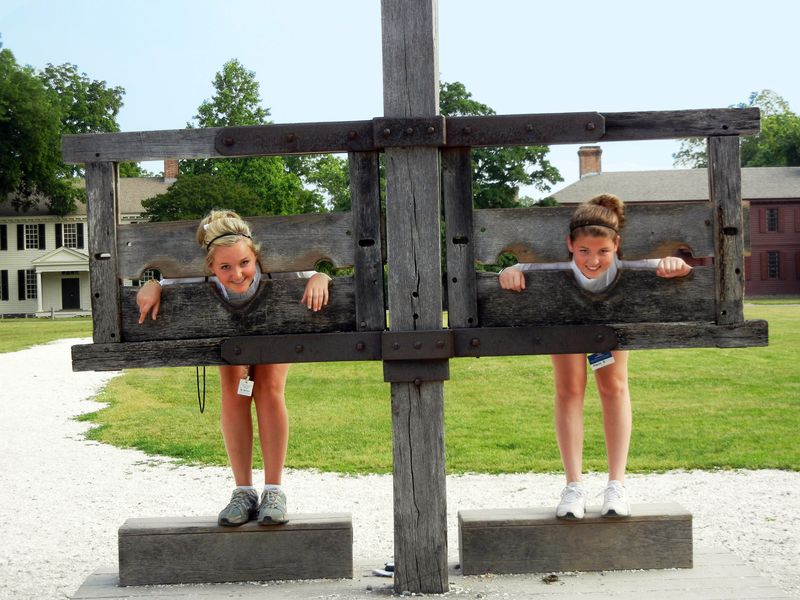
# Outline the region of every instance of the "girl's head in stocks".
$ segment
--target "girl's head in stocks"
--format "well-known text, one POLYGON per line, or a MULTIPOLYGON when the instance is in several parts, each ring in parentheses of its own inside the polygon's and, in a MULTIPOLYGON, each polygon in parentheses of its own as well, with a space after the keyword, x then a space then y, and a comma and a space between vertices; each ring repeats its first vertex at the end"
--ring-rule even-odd
POLYGON ((252 283, 255 276, 259 257, 259 245, 253 242, 249 225, 235 212, 227 210, 212 210, 201 222, 197 231, 197 242, 206 251, 205 264, 206 272, 214 275, 226 289, 239 293, 247 291, 252 283))
POLYGON ((570 231, 567 241, 569 250, 581 273, 588 278, 596 278, 603 274, 613 264, 614 258, 619 252, 621 238, 619 234, 625 223, 624 208, 623 202, 616 196, 609 194, 602 194, 580 205, 575 211, 570 222, 570 231))

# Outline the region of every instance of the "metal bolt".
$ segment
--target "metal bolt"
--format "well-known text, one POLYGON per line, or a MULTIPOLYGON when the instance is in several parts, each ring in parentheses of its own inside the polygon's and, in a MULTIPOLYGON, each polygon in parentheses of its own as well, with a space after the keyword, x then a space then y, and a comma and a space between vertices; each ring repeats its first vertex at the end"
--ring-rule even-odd
POLYGON ((236 346, 235 348, 234 346, 234 353, 235 355, 239 355, 242 353, 242 349, 240 347, 236 346))
POLYGON ((585 127, 587 131, 594 131, 596 128, 596 126, 594 122, 588 122, 585 127))
POLYGON ((295 134, 291 133, 286 136, 286 141, 291 143, 292 141, 293 143, 296 139, 296 138, 295 134))
POLYGON ((435 128, 433 126, 429 126, 427 129, 427 133, 429 134, 433 134, 435 132, 435 128))
POLYGON ((360 323, 360 327, 363 329, 366 328, 367 325, 365 321, 361 321, 360 323))
POLYGON ((385 137, 389 137, 391 133, 391 129, 387 128, 386 127, 383 131, 384 138, 385 137))
POLYGON ((353 140, 355 140, 358 136, 357 132, 355 131, 350 131, 348 134, 348 139, 353 140))
POLYGON ((422 342, 418 341, 415 341, 413 344, 413 348, 418 350, 422 348, 422 342))
POLYGON ((419 387, 421 385, 422 381, 420 378, 415 378, 413 383, 417 386, 419 387))
POLYGON ((474 347, 478 347, 480 346, 480 342, 479 338, 472 338, 470 341, 470 346, 474 347))
POLYGON ((399 350, 400 346, 399 342, 395 342, 392 344, 392 348, 395 350, 399 350))
POLYGON ((223 144, 228 147, 232 146, 236 143, 235 142, 234 138, 230 137, 225 137, 223 141, 223 144))
POLYGON ((406 129, 406 134, 409 135, 413 135, 414 133, 414 129, 411 127, 410 127, 406 129))
POLYGON ((526 130, 527 132, 531 132, 535 129, 534 128, 532 124, 527 124, 526 126, 526 130))
POLYGON ((300 344, 299 344, 295 346, 295 352, 298 353, 302 353, 304 350, 304 346, 300 344))
POLYGON ((445 347, 445 343, 444 340, 437 340, 435 345, 436 345, 437 348, 441 349, 445 347))
POLYGON ((464 127, 462 131, 464 135, 470 135, 472 132, 471 128, 469 127, 464 127))
POLYGON ((604 337, 604 335, 602 334, 598 334, 595 336, 595 340, 598 342, 599 342, 603 341, 604 337))
POLYGON ((358 341, 356 345, 356 350, 360 352, 364 350, 365 348, 365 343, 361 341, 358 341))

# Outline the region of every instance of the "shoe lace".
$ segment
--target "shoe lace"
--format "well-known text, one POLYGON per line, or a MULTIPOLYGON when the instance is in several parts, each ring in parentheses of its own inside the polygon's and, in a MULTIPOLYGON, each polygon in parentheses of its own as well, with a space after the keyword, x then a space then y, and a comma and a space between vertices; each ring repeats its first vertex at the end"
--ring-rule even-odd
POLYGON ((624 490, 620 485, 616 484, 609 484, 604 491, 598 494, 598 496, 604 496, 605 502, 615 502, 620 501, 624 499, 624 490))
POLYGON ((265 490, 264 495, 262 498, 262 505, 266 506, 269 508, 278 508, 279 504, 279 496, 277 492, 270 490, 265 490))
POLYGON ((561 497, 563 502, 569 502, 569 503, 577 501, 584 495, 583 490, 580 488, 572 486, 566 486, 562 491, 561 497))
POLYGON ((248 510, 252 503, 250 499, 250 496, 247 490, 235 490, 229 503, 229 508, 235 507, 244 510, 248 510))

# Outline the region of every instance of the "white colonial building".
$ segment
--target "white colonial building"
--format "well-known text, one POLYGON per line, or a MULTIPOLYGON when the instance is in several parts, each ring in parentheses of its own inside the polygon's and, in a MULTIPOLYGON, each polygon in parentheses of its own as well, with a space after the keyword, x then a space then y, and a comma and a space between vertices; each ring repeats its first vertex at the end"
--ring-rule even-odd
MULTIPOLYGON (((87 235, 86 205, 80 202, 75 213, 62 217, 49 215, 43 202, 35 208, 23 213, 16 212, 8 200, 0 205, 0 316, 70 316, 91 314, 87 235)), ((120 178, 120 223, 134 223, 142 220, 142 201, 165 192, 174 179, 152 178, 120 178)))

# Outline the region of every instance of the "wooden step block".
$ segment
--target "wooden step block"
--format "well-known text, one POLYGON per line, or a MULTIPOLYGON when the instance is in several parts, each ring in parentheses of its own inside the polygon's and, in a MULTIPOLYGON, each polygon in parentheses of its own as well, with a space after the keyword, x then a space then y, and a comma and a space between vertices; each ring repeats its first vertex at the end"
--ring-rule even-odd
POLYGON ((344 513, 323 514, 289 514, 290 521, 285 525, 261 526, 253 521, 239 527, 222 527, 217 525, 216 517, 177 517, 128 519, 119 530, 119 579, 122 586, 136 585, 339 578, 353 578, 352 548, 353 544, 351 515, 344 513))
POLYGON ((692 544, 692 515, 676 503, 660 504, 635 504, 631 506, 632 516, 618 519, 600 518, 600 507, 587 507, 585 519, 577 521, 555 519, 555 508, 469 510, 459 511, 459 548, 461 568, 464 575, 491 573, 522 573, 677 568, 691 568, 693 563, 692 544))

